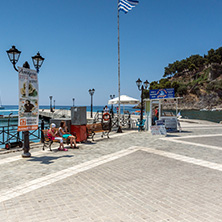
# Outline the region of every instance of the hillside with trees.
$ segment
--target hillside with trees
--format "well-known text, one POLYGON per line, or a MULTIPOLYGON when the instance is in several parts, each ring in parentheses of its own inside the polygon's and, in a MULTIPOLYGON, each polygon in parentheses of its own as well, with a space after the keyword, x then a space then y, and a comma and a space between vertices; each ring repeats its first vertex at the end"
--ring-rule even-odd
POLYGON ((161 80, 152 82, 150 84, 150 89, 173 88, 175 89, 175 96, 179 97, 183 97, 179 105, 181 109, 201 109, 205 108, 209 109, 216 108, 222 108, 222 46, 216 50, 212 49, 208 51, 208 54, 203 56, 197 55, 192 55, 189 57, 180 61, 176 61, 168 65, 165 69, 163 77, 161 80))

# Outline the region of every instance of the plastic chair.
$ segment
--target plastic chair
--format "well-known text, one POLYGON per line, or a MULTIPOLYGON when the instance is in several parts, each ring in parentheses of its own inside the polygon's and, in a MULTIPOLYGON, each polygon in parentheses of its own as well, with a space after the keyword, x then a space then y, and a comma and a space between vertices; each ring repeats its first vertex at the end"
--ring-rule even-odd
POLYGON ((144 129, 146 119, 141 120, 143 121, 138 120, 136 124, 137 127, 138 125, 138 131, 144 130, 145 128, 144 129))

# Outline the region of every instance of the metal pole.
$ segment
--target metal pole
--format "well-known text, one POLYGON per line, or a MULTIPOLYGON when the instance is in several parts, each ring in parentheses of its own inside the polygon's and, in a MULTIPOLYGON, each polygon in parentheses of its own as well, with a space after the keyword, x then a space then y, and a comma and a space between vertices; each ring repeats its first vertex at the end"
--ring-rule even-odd
POLYGON ((22 157, 31 157, 31 155, 29 151, 30 150, 29 141, 29 131, 24 131, 23 134, 24 143, 23 147, 24 153, 23 152, 22 157))
POLYGON ((117 0, 117 16, 118 20, 117 18, 118 22, 118 93, 119 97, 118 106, 118 128, 117 132, 120 133, 122 133, 122 130, 120 126, 120 33, 119 18, 119 13, 118 6, 119 0, 117 0))
POLYGON ((52 96, 49 96, 50 102, 50 112, 52 112, 52 96))
MULTIPOLYGON (((29 141, 29 131, 23 131, 23 140, 24 138, 23 151, 24 151, 22 155, 22 157, 26 158, 27 157, 31 157, 31 153, 29 152, 30 148, 29 141)), ((28 63, 29 62, 25 62, 23 65, 24 68, 26 68, 30 69, 30 67, 28 63)))
POLYGON ((42 118, 41 125, 41 141, 43 144, 44 140, 44 135, 42 130, 44 130, 44 120, 42 118))
POLYGON ((143 118, 143 95, 144 87, 142 84, 141 91, 141 107, 140 120, 140 130, 142 130, 142 128, 143 128, 141 124, 142 124, 143 118))
POLYGON ((93 109, 93 94, 91 94, 91 118, 93 118, 93 113, 92 115, 93 109))

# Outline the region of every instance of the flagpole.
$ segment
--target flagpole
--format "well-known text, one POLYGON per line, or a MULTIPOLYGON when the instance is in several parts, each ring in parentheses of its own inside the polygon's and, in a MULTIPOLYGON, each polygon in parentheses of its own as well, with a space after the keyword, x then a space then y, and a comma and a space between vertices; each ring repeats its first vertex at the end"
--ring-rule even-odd
POLYGON ((119 22, 119 10, 118 8, 119 0, 117 0, 117 12, 118 28, 118 94, 119 98, 118 105, 118 128, 117 132, 120 133, 122 132, 120 125, 120 110, 121 112, 120 107, 120 37, 119 22))

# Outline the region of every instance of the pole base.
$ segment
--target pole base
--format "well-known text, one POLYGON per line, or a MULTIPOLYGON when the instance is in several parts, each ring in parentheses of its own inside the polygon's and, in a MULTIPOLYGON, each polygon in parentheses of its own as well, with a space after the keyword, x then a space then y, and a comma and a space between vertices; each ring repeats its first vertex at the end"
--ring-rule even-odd
POLYGON ((117 130, 117 133, 123 133, 121 127, 119 126, 117 130))
POLYGON ((23 158, 27 158, 31 157, 31 153, 27 152, 28 153, 23 153, 22 156, 23 158))

